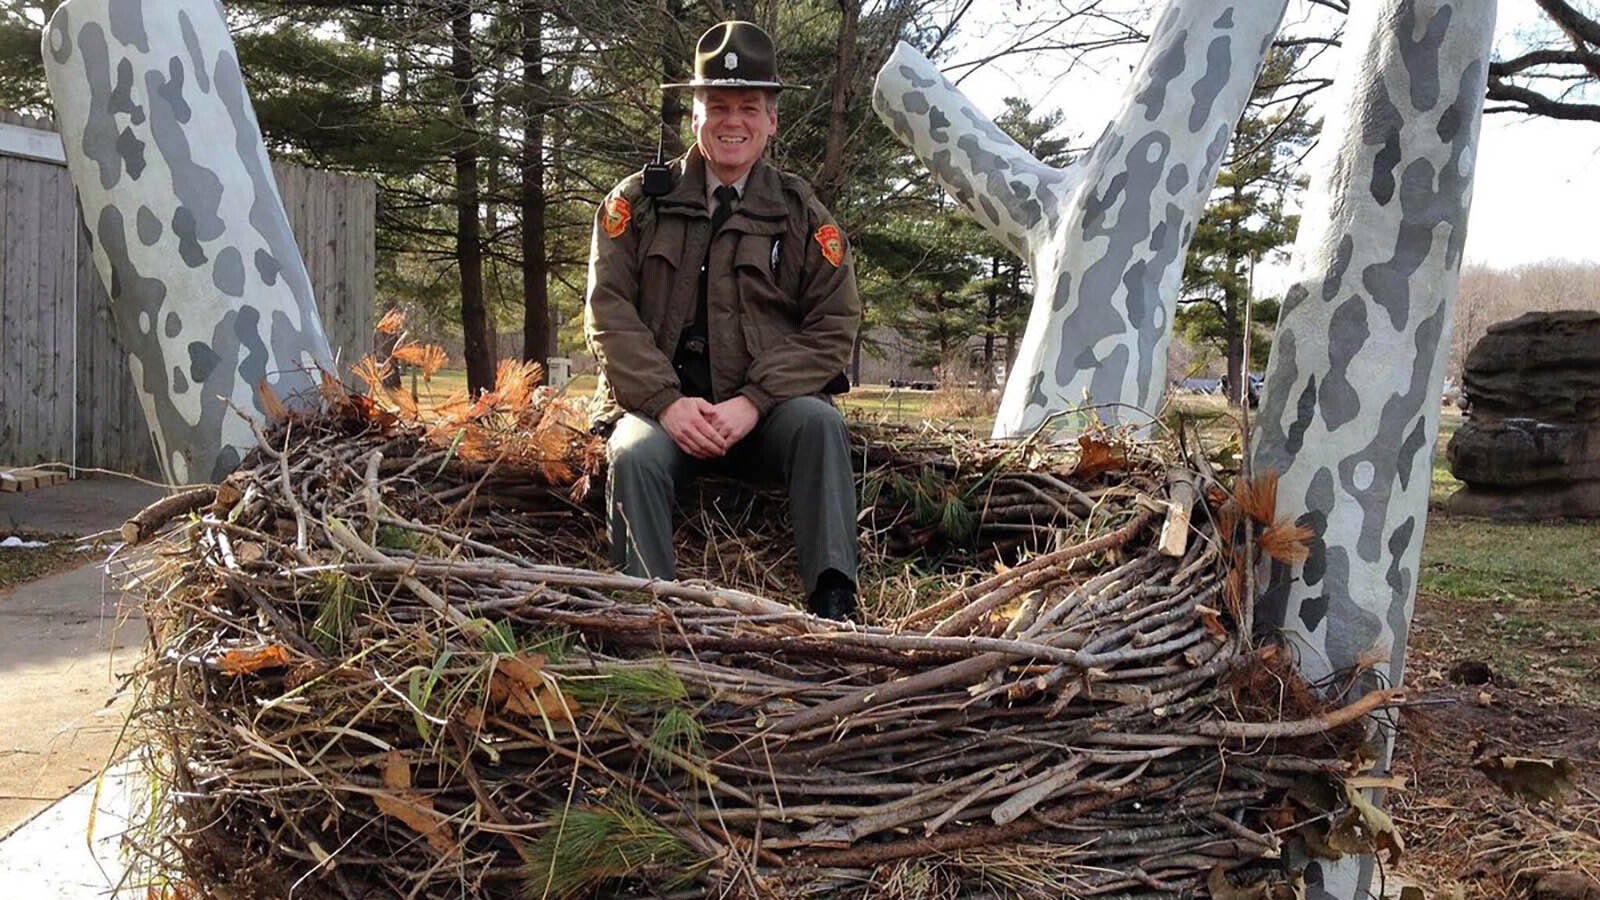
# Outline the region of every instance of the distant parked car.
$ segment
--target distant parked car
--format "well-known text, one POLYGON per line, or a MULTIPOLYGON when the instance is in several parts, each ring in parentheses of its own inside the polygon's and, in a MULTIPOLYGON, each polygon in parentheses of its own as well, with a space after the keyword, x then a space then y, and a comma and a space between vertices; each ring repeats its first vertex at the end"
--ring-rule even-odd
POLYGON ((1217 394, 1221 392, 1221 379, 1207 378, 1185 378, 1178 381, 1177 386, 1179 390, 1189 392, 1205 394, 1217 394))

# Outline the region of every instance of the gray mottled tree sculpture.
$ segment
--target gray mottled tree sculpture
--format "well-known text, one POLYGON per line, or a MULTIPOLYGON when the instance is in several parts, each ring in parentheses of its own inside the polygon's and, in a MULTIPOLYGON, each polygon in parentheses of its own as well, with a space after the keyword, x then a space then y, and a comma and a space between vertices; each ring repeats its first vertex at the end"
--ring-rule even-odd
POLYGON ((286 403, 314 402, 318 368, 332 370, 332 358, 304 265, 289 227, 221 8, 216 2, 177 3, 136 0, 70 0, 57 10, 45 30, 42 50, 68 162, 92 242, 96 266, 108 287, 119 330, 166 476, 173 484, 220 480, 255 443, 249 424, 228 407, 260 415, 264 406, 259 385, 268 384, 286 403))
POLYGON ((1118 114, 1083 159, 1062 170, 1037 161, 979 112, 919 53, 903 43, 877 75, 874 109, 930 168, 943 185, 990 233, 1028 260, 1036 284, 1032 310, 994 425, 995 437, 1019 436, 1038 428, 1050 414, 1079 406, 1087 396, 1108 420, 1144 424, 1164 392, 1167 348, 1186 245, 1212 188, 1224 152, 1283 13, 1287 0, 1239 0, 1221 3, 1176 1, 1167 6, 1154 31, 1118 114))
MULTIPOLYGON (((1258 624, 1279 630, 1297 651, 1307 678, 1360 669, 1363 660, 1382 662, 1357 682, 1351 700, 1380 681, 1399 684, 1414 602, 1445 361, 1466 225, 1495 7, 1493 0, 1371 0, 1352 6, 1338 88, 1323 131, 1328 155, 1318 167, 1295 251, 1296 281, 1285 298, 1265 385, 1252 457, 1256 472, 1280 472, 1278 511, 1312 530, 1311 557, 1299 569, 1273 563, 1257 607, 1258 624)), ((1374 862, 1368 858, 1317 867, 1307 873, 1312 900, 1366 896, 1374 862)))

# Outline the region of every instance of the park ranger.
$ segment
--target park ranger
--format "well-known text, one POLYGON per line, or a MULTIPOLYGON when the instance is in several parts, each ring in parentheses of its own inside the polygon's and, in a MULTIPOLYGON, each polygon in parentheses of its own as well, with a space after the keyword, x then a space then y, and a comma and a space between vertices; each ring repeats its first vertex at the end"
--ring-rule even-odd
POLYGON ((630 574, 671 579, 674 574, 671 514, 676 486, 706 472, 779 479, 787 485, 808 609, 834 619, 854 618, 856 610, 856 507, 847 431, 828 395, 849 388, 842 374, 853 348, 861 313, 847 239, 802 179, 780 172, 762 158, 778 127, 776 55, 769 35, 752 23, 731 20, 712 27, 697 43, 693 81, 663 87, 692 89, 694 145, 686 155, 666 165, 649 166, 612 189, 596 213, 586 298, 585 334, 600 367, 595 424, 608 431, 608 522, 613 563, 630 574))

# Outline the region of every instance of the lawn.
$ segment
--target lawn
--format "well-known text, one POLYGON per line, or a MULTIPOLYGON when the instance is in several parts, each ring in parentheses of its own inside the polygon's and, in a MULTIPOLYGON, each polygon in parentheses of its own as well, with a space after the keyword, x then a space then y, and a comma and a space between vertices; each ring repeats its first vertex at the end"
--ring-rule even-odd
POLYGON ((28 543, 40 542, 46 545, 42 547, 0 547, 0 592, 22 584, 75 566, 103 554, 88 548, 82 548, 78 539, 67 535, 0 532, 0 539, 16 537, 28 543))

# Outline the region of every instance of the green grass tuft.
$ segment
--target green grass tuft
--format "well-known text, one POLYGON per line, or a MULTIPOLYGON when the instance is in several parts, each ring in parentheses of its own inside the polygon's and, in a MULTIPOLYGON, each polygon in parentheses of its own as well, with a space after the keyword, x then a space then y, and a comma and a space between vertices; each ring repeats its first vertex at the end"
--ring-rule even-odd
POLYGON ((524 897, 537 900, 578 897, 604 881, 648 874, 661 879, 664 885, 673 886, 692 880, 698 870, 694 853, 681 838, 654 822, 630 803, 564 810, 549 826, 549 830, 530 850, 530 860, 524 869, 524 897))
POLYGON ((327 572, 317 577, 313 590, 320 599, 318 613, 311 626, 311 638, 324 652, 335 653, 340 649, 365 597, 364 588, 342 572, 327 572))
POLYGON ((628 711, 643 711, 685 700, 688 695, 687 688, 680 677, 664 665, 646 666, 616 666, 605 669, 594 675, 577 676, 564 684, 564 689, 580 703, 617 705, 628 711))
POLYGON ((415 552, 421 545, 422 535, 414 531, 390 525, 380 525, 376 533, 375 540, 377 547, 390 550, 398 550, 415 552))
POLYGON ((646 741, 646 748, 655 764, 671 765, 674 757, 698 762, 704 758, 704 747, 705 729, 691 710, 683 706, 673 706, 666 710, 657 721, 646 741))

